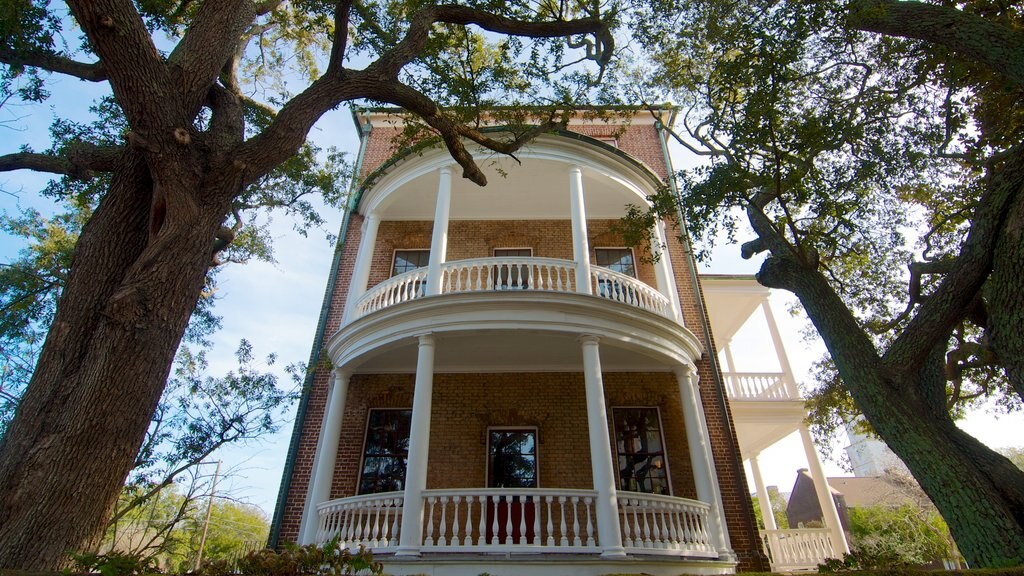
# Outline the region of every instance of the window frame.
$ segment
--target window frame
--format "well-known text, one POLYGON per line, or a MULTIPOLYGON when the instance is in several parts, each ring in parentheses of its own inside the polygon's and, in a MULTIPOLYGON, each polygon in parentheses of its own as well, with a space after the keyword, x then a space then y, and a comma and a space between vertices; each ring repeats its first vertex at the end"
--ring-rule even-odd
POLYGON ((534 474, 535 486, 532 488, 538 488, 541 486, 540 479, 540 460, 539 447, 540 441, 539 434, 539 430, 537 426, 521 426, 510 425, 506 426, 488 426, 486 430, 486 439, 484 448, 485 464, 485 477, 484 482, 487 488, 491 488, 491 433, 497 431, 528 431, 533 433, 534 437, 534 474))
MULTIPOLYGON (((617 489, 625 491, 629 491, 621 487, 621 476, 618 461, 619 454, 618 449, 618 431, 616 426, 615 409, 653 409, 657 415, 662 448, 661 454, 664 465, 665 473, 665 480, 668 491, 668 496, 674 496, 674 491, 670 466, 663 419, 660 410, 660 406, 642 405, 620 405, 618 406, 611 406, 612 434, 612 456, 616 471, 615 474, 615 481, 617 489)), ((638 492, 646 494, 648 492, 638 492)))
MULTIPOLYGON (((430 248, 397 248, 392 250, 392 256, 391 260, 392 264, 388 278, 392 278, 400 275, 395 273, 397 260, 397 254, 400 252, 426 252, 428 262, 429 262, 430 248)), ((416 268, 402 272, 403 274, 421 268, 426 268, 429 264, 424 264, 423 266, 419 266, 416 268)))
POLYGON ((596 246, 593 248, 594 252, 594 264, 621 274, 632 277, 634 279, 639 281, 637 262, 634 249, 630 247, 622 246, 596 246), (629 275, 604 265, 597 264, 597 253, 602 250, 615 250, 628 251, 630 255, 631 263, 633 270, 633 274, 629 275))
MULTIPOLYGON (((363 475, 365 471, 365 465, 367 454, 367 443, 369 436, 371 416, 374 411, 382 412, 389 411, 393 412, 398 411, 406 411, 410 413, 410 440, 411 438, 411 425, 412 407, 393 407, 375 408, 371 407, 366 409, 366 415, 364 425, 363 441, 361 447, 359 465, 357 469, 356 480, 354 496, 364 495, 379 494, 383 492, 372 492, 362 493, 361 490, 363 475)), ((406 469, 405 474, 407 475, 408 471, 408 465, 409 451, 405 453, 406 469)), ((403 489, 406 482, 407 476, 403 477, 403 489)))

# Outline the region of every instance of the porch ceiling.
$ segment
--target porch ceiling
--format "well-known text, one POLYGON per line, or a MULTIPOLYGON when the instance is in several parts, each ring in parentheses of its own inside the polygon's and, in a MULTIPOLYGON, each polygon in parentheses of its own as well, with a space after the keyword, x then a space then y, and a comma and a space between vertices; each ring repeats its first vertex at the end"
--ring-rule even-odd
POLYGON ((769 289, 757 283, 753 276, 706 275, 701 275, 701 280, 711 326, 716 342, 716 353, 720 352, 746 322, 758 309, 762 302, 770 293, 769 289))
POLYGON ((766 402, 758 401, 739 401, 731 400, 730 405, 741 453, 745 459, 761 452, 797 430, 805 415, 803 400, 766 402))
MULTIPOLYGON (((488 186, 481 187, 461 177, 461 169, 454 167, 450 218, 454 220, 531 219, 568 219, 570 214, 568 163, 547 159, 523 157, 521 165, 510 158, 480 159, 480 167, 487 176, 488 186)), ((379 209, 383 220, 433 220, 439 176, 435 170, 411 179, 383 201, 379 209)), ((634 193, 611 177, 583 168, 583 185, 588 219, 608 219, 623 217, 627 203, 639 204, 643 201, 634 193)))

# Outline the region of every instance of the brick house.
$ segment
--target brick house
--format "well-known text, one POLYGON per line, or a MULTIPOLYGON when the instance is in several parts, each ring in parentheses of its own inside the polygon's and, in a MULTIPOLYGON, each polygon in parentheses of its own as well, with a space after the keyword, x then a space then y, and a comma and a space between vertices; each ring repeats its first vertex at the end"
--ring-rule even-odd
MULTIPOLYGON (((751 380, 723 373, 702 286, 686 244, 663 222, 650 232, 663 255, 654 263, 641 260, 613 229, 628 203, 640 204, 666 181, 671 170, 660 122, 671 122, 671 109, 657 121, 645 112, 628 122, 575 119, 566 131, 541 136, 512 158, 475 154, 490 183, 484 189, 458 177, 460 171, 443 147, 398 152, 393 143, 402 123, 391 110, 356 111, 361 138, 359 182, 345 218, 314 345, 313 366, 299 410, 272 530, 271 542, 320 542, 336 536, 346 545, 370 547, 391 574, 477 574, 728 573, 769 567, 754 521, 728 389, 795 390, 791 374, 751 380)), ((750 309, 729 294, 737 282, 763 303, 765 291, 748 278, 710 278, 730 319, 750 309)))

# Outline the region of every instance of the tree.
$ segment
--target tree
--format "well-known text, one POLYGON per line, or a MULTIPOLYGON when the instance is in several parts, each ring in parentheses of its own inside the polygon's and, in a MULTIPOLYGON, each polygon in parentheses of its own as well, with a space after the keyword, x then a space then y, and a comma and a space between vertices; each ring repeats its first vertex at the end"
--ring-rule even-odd
POLYGON ((571 97, 588 86, 591 78, 571 67, 561 39, 570 38, 602 67, 612 55, 611 21, 593 7, 505 2, 454 5, 389 2, 246 0, 161 2, 145 0, 69 1, 70 18, 64 19, 44 0, 15 0, 0 11, 0 62, 6 65, 0 88, 31 99, 44 97, 43 75, 51 73, 108 84, 126 129, 116 143, 95 143, 86 138, 44 153, 25 150, 0 157, 2 169, 34 169, 83 179, 106 173, 108 179, 98 205, 82 229, 63 291, 30 381, 0 447, 0 567, 41 569, 58 567, 66 550, 95 543, 142 441, 209 268, 235 236, 229 219, 256 184, 301 152, 308 131, 325 112, 345 102, 368 100, 402 107, 421 118, 445 144, 466 177, 483 186, 485 179, 462 139, 511 155, 534 135, 561 125, 571 97), (259 63, 274 68, 264 48, 275 39, 294 42, 314 79, 295 95, 280 94, 278 110, 245 96, 242 80, 259 63), (506 135, 488 136, 440 106, 471 108, 495 103, 533 101, 540 92, 557 101, 537 125, 513 127, 506 135), (490 59, 475 60, 478 38, 505 62, 519 58, 521 65, 500 67, 490 59), (81 50, 66 49, 60 40, 75 25, 85 34, 81 50), (345 64, 366 60, 361 70, 345 64), (154 41, 155 32, 170 39, 154 41))
MULTIPOLYGON (((771 511, 775 521, 776 526, 780 529, 789 529, 788 518, 786 515, 786 509, 787 503, 775 486, 769 486, 768 493, 771 511)), ((753 497, 752 502, 756 521, 759 529, 764 530, 765 526, 760 500, 758 497, 753 497)))
POLYGON ((745 216, 756 237, 742 246, 745 257, 766 253, 757 278, 762 285, 794 292, 823 340, 842 385, 878 434, 906 464, 947 521, 964 556, 973 567, 1024 563, 1024 475, 1006 459, 955 427, 950 409, 969 393, 962 387, 981 385, 1017 404, 1022 398, 1020 347, 1024 339, 1019 286, 1024 208, 1024 144, 1021 140, 1021 60, 1024 48, 1018 7, 990 2, 927 3, 910 1, 798 2, 764 0, 740 4, 705 1, 659 3, 653 9, 677 14, 673 19, 658 18, 655 12, 639 19, 656 67, 637 96, 651 103, 670 95, 683 104, 677 142, 711 162, 681 176, 681 210, 690 232, 703 239, 736 232, 737 218, 745 216))

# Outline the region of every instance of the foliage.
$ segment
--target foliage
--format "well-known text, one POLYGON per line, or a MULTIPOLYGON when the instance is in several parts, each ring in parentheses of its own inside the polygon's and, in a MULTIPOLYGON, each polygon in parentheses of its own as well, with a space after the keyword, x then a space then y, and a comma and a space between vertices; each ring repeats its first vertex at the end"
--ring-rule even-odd
MULTIPOLYGON (((788 529, 789 525, 786 510, 787 503, 776 487, 769 487, 768 491, 771 508, 775 523, 778 529, 788 529)), ((765 528, 760 500, 760 498, 755 496, 752 500, 753 509, 758 528, 762 530, 765 528)))
POLYGON ((148 574, 160 573, 153 558, 142 558, 136 555, 116 551, 112 551, 104 554, 92 553, 82 553, 72 555, 72 566, 74 571, 79 572, 98 573, 102 576, 142 576, 148 574))
POLYGON ((954 558, 956 554, 946 524, 938 513, 932 507, 924 508, 908 502, 896 507, 878 505, 874 506, 854 508, 849 511, 851 539, 851 546, 856 553, 858 566, 866 568, 897 565, 923 565, 954 558))
POLYGON ((285 546, 281 551, 266 549, 252 552, 242 557, 234 564, 222 561, 211 562, 202 566, 199 576, 226 576, 239 573, 254 576, 337 576, 364 573, 380 576, 384 567, 378 562, 374 562, 371 551, 361 548, 355 552, 339 546, 337 538, 320 545, 313 544, 300 547, 292 545, 285 546))

